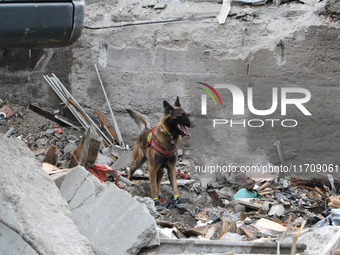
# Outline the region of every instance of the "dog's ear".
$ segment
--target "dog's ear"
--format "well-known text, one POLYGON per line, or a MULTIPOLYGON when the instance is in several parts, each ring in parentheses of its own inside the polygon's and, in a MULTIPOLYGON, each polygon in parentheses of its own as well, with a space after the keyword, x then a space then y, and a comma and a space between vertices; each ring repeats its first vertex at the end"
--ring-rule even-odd
POLYGON ((179 98, 178 95, 175 103, 174 106, 179 107, 181 107, 180 100, 179 102, 179 98))
POLYGON ((173 105, 172 107, 165 99, 163 102, 164 110, 166 114, 170 114, 173 110, 174 111, 173 105))

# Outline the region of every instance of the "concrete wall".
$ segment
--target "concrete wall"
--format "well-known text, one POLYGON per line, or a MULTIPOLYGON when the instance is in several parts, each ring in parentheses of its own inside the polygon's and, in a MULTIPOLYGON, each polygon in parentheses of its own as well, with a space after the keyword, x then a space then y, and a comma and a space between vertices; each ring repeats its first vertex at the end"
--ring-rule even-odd
MULTIPOLYGON (((174 102, 176 96, 180 96, 184 108, 191 112, 199 123, 211 123, 211 119, 204 119, 200 114, 200 94, 196 88, 198 82, 205 82, 211 85, 222 83, 234 84, 245 92, 250 84, 254 90, 254 104, 257 109, 268 109, 271 104, 271 87, 304 87, 312 93, 312 99, 305 106, 313 115, 304 117, 297 108, 289 107, 287 116, 280 116, 280 108, 270 117, 280 119, 296 119, 299 125, 294 128, 270 127, 256 128, 221 128, 205 136, 210 139, 203 139, 206 149, 197 149, 194 153, 207 153, 209 159, 215 153, 219 153, 218 163, 244 163, 249 161, 252 151, 259 148, 268 154, 276 152, 273 142, 280 140, 284 148, 295 151, 298 156, 287 162, 296 164, 313 163, 339 164, 340 133, 338 129, 340 107, 338 103, 339 93, 339 29, 335 28, 337 24, 325 25, 325 17, 316 14, 323 6, 318 3, 306 5, 293 2, 276 7, 270 4, 262 6, 233 5, 226 24, 220 25, 212 18, 166 23, 120 27, 105 29, 85 29, 79 41, 69 48, 49 50, 32 50, 30 58, 27 50, 1 52, 0 62, 1 85, 0 90, 1 98, 8 98, 13 101, 26 103, 36 101, 54 107, 60 102, 42 78, 43 74, 56 74, 90 115, 94 115, 94 109, 99 108, 104 112, 109 113, 94 67, 96 63, 124 138, 131 146, 139 133, 137 127, 125 112, 126 108, 136 109, 148 115, 152 124, 156 123, 162 112, 162 103, 164 99, 174 102)), ((167 20, 175 18, 206 17, 219 14, 221 5, 216 3, 168 2, 165 9, 144 8, 148 2, 120 1, 113 3, 91 2, 86 9, 85 25, 94 28, 121 24, 125 21, 137 23, 152 20, 167 20)), ((230 95, 220 91, 228 113, 215 118, 230 117, 232 101, 230 95)), ((246 112, 245 119, 267 119, 246 112)), ((189 140, 185 139, 184 144, 189 145, 189 140)))

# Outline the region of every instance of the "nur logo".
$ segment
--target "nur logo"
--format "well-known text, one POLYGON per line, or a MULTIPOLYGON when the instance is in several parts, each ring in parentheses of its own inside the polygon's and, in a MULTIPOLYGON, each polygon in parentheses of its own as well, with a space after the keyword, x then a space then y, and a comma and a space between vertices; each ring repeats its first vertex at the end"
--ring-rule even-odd
MULTIPOLYGON (((201 113, 202 115, 206 115, 207 113, 207 96, 206 94, 202 94, 201 97, 201 113)), ((218 98, 221 105, 222 107, 222 102, 220 97, 216 90, 211 86, 207 84, 201 82, 197 82, 197 83, 205 86, 210 89, 210 90, 214 92, 214 93, 217 97, 218 98)), ((213 100, 215 104, 216 105, 217 105, 216 101, 214 97, 210 91, 206 89, 200 87, 196 87, 206 92, 213 100)))
MULTIPOLYGON (((281 115, 286 115, 286 111, 287 105, 291 104, 296 106, 304 115, 313 115, 302 105, 308 102, 311 98, 311 94, 309 90, 303 88, 285 87, 281 87, 281 115), (287 98, 287 94, 294 94, 303 94, 306 96, 302 98, 287 98)), ((233 99, 233 115, 244 115, 245 111, 244 108, 245 98, 243 93, 241 89, 234 85, 228 84, 216 84, 214 88, 227 89, 231 92, 233 99)), ((273 86, 272 90, 272 105, 270 109, 264 110, 259 110, 254 108, 253 103, 253 88, 248 86, 247 93, 247 98, 248 108, 251 113, 262 116, 272 114, 277 109, 278 103, 278 88, 273 86)), ((206 116, 207 112, 207 104, 206 95, 202 93, 201 98, 201 114, 206 116)), ((204 83, 197 82, 211 89, 215 93, 219 100, 222 107, 222 103, 219 95, 213 87, 204 83)), ((200 89, 208 93, 213 99, 216 106, 216 101, 212 94, 208 90, 197 87, 200 89)))
MULTIPOLYGON (((253 102, 253 87, 247 87, 247 100, 245 100, 245 96, 242 90, 237 86, 229 84, 217 84, 213 87, 205 83, 197 82, 202 85, 203 85, 212 91, 218 98, 222 107, 221 98, 215 89, 226 89, 231 93, 233 100, 233 115, 245 115, 245 105, 247 102, 248 110, 253 114, 259 116, 266 116, 275 112, 278 107, 278 102, 281 98, 281 116, 287 115, 287 105, 294 105, 306 116, 311 116, 312 114, 308 111, 304 105, 306 103, 311 99, 311 95, 310 91, 304 88, 290 87, 281 87, 280 96, 279 93, 279 88, 275 87, 271 88, 272 92, 272 96, 271 98, 272 104, 269 109, 261 110, 255 108, 253 102), (288 94, 296 96, 288 99, 288 94)), ((253 127, 261 127, 266 123, 271 123, 271 127, 274 127, 274 123, 280 122, 283 127, 294 127, 298 124, 296 120, 292 119, 286 119, 282 120, 278 119, 245 119, 241 120, 213 119, 213 128, 217 125, 230 123, 231 127, 235 125, 239 125, 253 127)), ((207 115, 207 94, 201 94, 201 115, 207 115)), ((218 105, 212 93, 204 88, 196 87, 206 92, 213 100, 216 105, 218 105)))

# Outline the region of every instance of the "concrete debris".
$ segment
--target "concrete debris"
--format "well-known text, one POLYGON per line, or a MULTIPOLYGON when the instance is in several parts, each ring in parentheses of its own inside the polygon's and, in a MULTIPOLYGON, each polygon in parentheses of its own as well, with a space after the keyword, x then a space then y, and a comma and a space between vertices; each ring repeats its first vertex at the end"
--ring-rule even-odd
POLYGON ((134 175, 139 176, 144 176, 144 172, 140 169, 137 169, 134 174, 134 175))
POLYGON ((286 229, 286 227, 284 227, 281 225, 272 221, 263 218, 259 220, 253 225, 262 232, 261 233, 271 236, 276 236, 282 234, 286 229))
POLYGON ((111 158, 103 155, 104 154, 99 153, 98 154, 95 164, 99 164, 109 166, 111 166, 114 162, 115 161, 111 158))
POLYGON ((279 205, 272 205, 272 206, 269 212, 268 213, 269 216, 275 216, 279 217, 284 213, 285 209, 283 205, 281 204, 277 204, 279 205))
POLYGON ((339 15, 340 13, 340 1, 338 0, 329 0, 325 6, 325 8, 327 12, 327 13, 335 15, 339 15))
POLYGON ((232 199, 235 195, 236 193, 234 189, 230 187, 223 187, 220 191, 219 189, 219 194, 222 199, 225 199, 232 200, 232 199))
POLYGON ((122 151, 120 152, 120 156, 117 160, 112 166, 112 168, 118 170, 125 169, 126 167, 130 167, 133 156, 133 152, 129 150, 130 151, 122 151))
MULTIPOLYGON (((24 143, 11 139, 7 139, 0 136, 0 153, 2 156, 0 168, 0 184, 1 188, 0 193, 0 216, 18 228, 28 236, 46 254, 77 254, 81 255, 86 254, 93 254, 90 244, 86 238, 82 236, 70 217, 71 213, 67 204, 60 194, 56 186, 46 173, 36 162, 33 154, 24 143)), ((0 224, 0 254, 35 254, 33 250, 24 242, 22 238, 4 225, 0 224)))
POLYGON ((149 212, 152 216, 156 216, 157 214, 156 208, 155 208, 153 200, 149 197, 143 197, 135 196, 134 199, 135 199, 139 202, 145 204, 149 212))
POLYGON ((244 236, 240 235, 241 234, 227 232, 227 233, 222 236, 219 240, 224 241, 242 241, 242 240, 244 236))
POLYGON ((167 5, 163 2, 158 2, 160 3, 155 4, 153 8, 157 10, 160 9, 165 9, 167 5))
POLYGON ((79 229, 80 233, 87 237, 92 244, 109 254, 114 250, 116 254, 137 254, 142 247, 147 246, 157 235, 155 219, 150 215, 146 206, 138 202, 129 194, 113 185, 102 185, 97 178, 91 175, 82 167, 75 167, 65 178, 61 185, 60 190, 61 194, 69 203, 72 213, 72 218, 79 229))
POLYGON ((63 151, 65 155, 66 154, 67 154, 77 149, 78 146, 74 143, 71 143, 65 146, 63 151))
MULTIPOLYGON (((300 235, 298 242, 307 244, 307 248, 305 251, 306 254, 313 255, 328 254, 332 254, 330 253, 325 253, 321 252, 326 248, 326 243, 331 240, 333 236, 337 235, 339 236, 340 231, 340 227, 332 226, 325 226, 327 227, 320 228, 316 228, 304 229, 300 235)), ((289 235, 284 239, 283 244, 291 244, 293 240, 293 236, 289 235)))
MULTIPOLYGON (((122 254, 137 254, 141 248, 153 250, 159 243, 159 236, 178 241, 189 239, 212 241, 205 247, 214 246, 214 240, 242 240, 243 245, 249 245, 248 241, 259 241, 282 237, 285 232, 288 238, 304 226, 322 229, 330 225, 336 225, 338 215, 334 209, 340 208, 340 199, 337 195, 340 185, 340 179, 322 174, 312 178, 304 178, 300 176, 287 177, 278 179, 278 175, 260 172, 261 166, 272 167, 270 163, 262 157, 253 161, 252 166, 258 170, 251 173, 209 174, 205 175, 193 174, 190 155, 183 149, 176 166, 178 183, 182 200, 187 205, 187 210, 182 212, 170 207, 160 213, 155 211, 154 202, 150 197, 147 167, 140 168, 140 176, 136 176, 133 182, 126 180, 123 176, 127 176, 132 157, 132 151, 115 146, 105 147, 98 142, 95 149, 88 153, 90 147, 81 147, 78 162, 83 154, 93 155, 92 159, 96 158, 96 169, 106 168, 103 175, 93 172, 92 168, 77 167, 73 169, 63 169, 59 167, 60 163, 65 166, 70 157, 70 151, 90 140, 89 132, 85 134, 80 132, 72 134, 64 128, 51 124, 40 125, 40 134, 26 140, 37 160, 45 161, 43 168, 50 176, 71 208, 73 221, 81 234, 88 238, 88 243, 97 254, 109 254, 112 249, 122 254), (160 219, 169 223, 156 226, 160 219), (123 240, 123 236, 130 236, 129 241, 123 240), (179 222, 180 226, 170 223, 179 222), (123 189, 117 188, 112 182, 123 189), (234 234, 234 238, 228 236, 234 234)), ((163 204, 173 196, 168 178, 165 174, 161 182, 163 204)), ((287 244, 287 250, 296 244, 299 250, 303 250, 302 242, 305 231, 301 231, 301 238, 295 238, 294 244, 287 244)), ((169 245, 161 241, 161 247, 169 245)), ((275 248, 267 248, 273 252, 275 248)), ((163 247, 155 249, 161 251, 163 247)))
POLYGON ((174 228, 161 228, 157 227, 157 230, 159 234, 160 238, 161 238, 178 239, 175 234, 176 228, 172 227, 174 228))
POLYGON ((70 143, 75 143, 79 141, 79 138, 74 135, 68 135, 66 138, 66 140, 70 143))

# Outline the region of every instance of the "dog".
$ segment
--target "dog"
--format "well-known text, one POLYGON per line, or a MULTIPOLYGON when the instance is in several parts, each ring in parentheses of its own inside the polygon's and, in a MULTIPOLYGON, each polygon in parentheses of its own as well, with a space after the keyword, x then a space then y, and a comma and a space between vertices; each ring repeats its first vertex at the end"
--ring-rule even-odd
POLYGON ((185 127, 193 128, 195 126, 194 122, 190 120, 189 115, 182 109, 178 96, 173 107, 165 100, 163 101, 164 113, 155 127, 151 129, 148 119, 142 114, 134 110, 126 109, 130 115, 138 125, 142 131, 139 136, 133 150, 133 159, 130 168, 128 179, 131 180, 133 174, 147 159, 149 163, 149 178, 151 189, 151 195, 157 211, 161 211, 163 208, 160 203, 161 192, 160 187, 161 180, 164 174, 164 168, 167 168, 168 172, 168 176, 172 187, 174 199, 174 206, 181 210, 186 208, 180 199, 179 194, 176 177, 176 165, 178 153, 177 152, 180 140, 183 136, 190 136, 190 134, 185 127))

